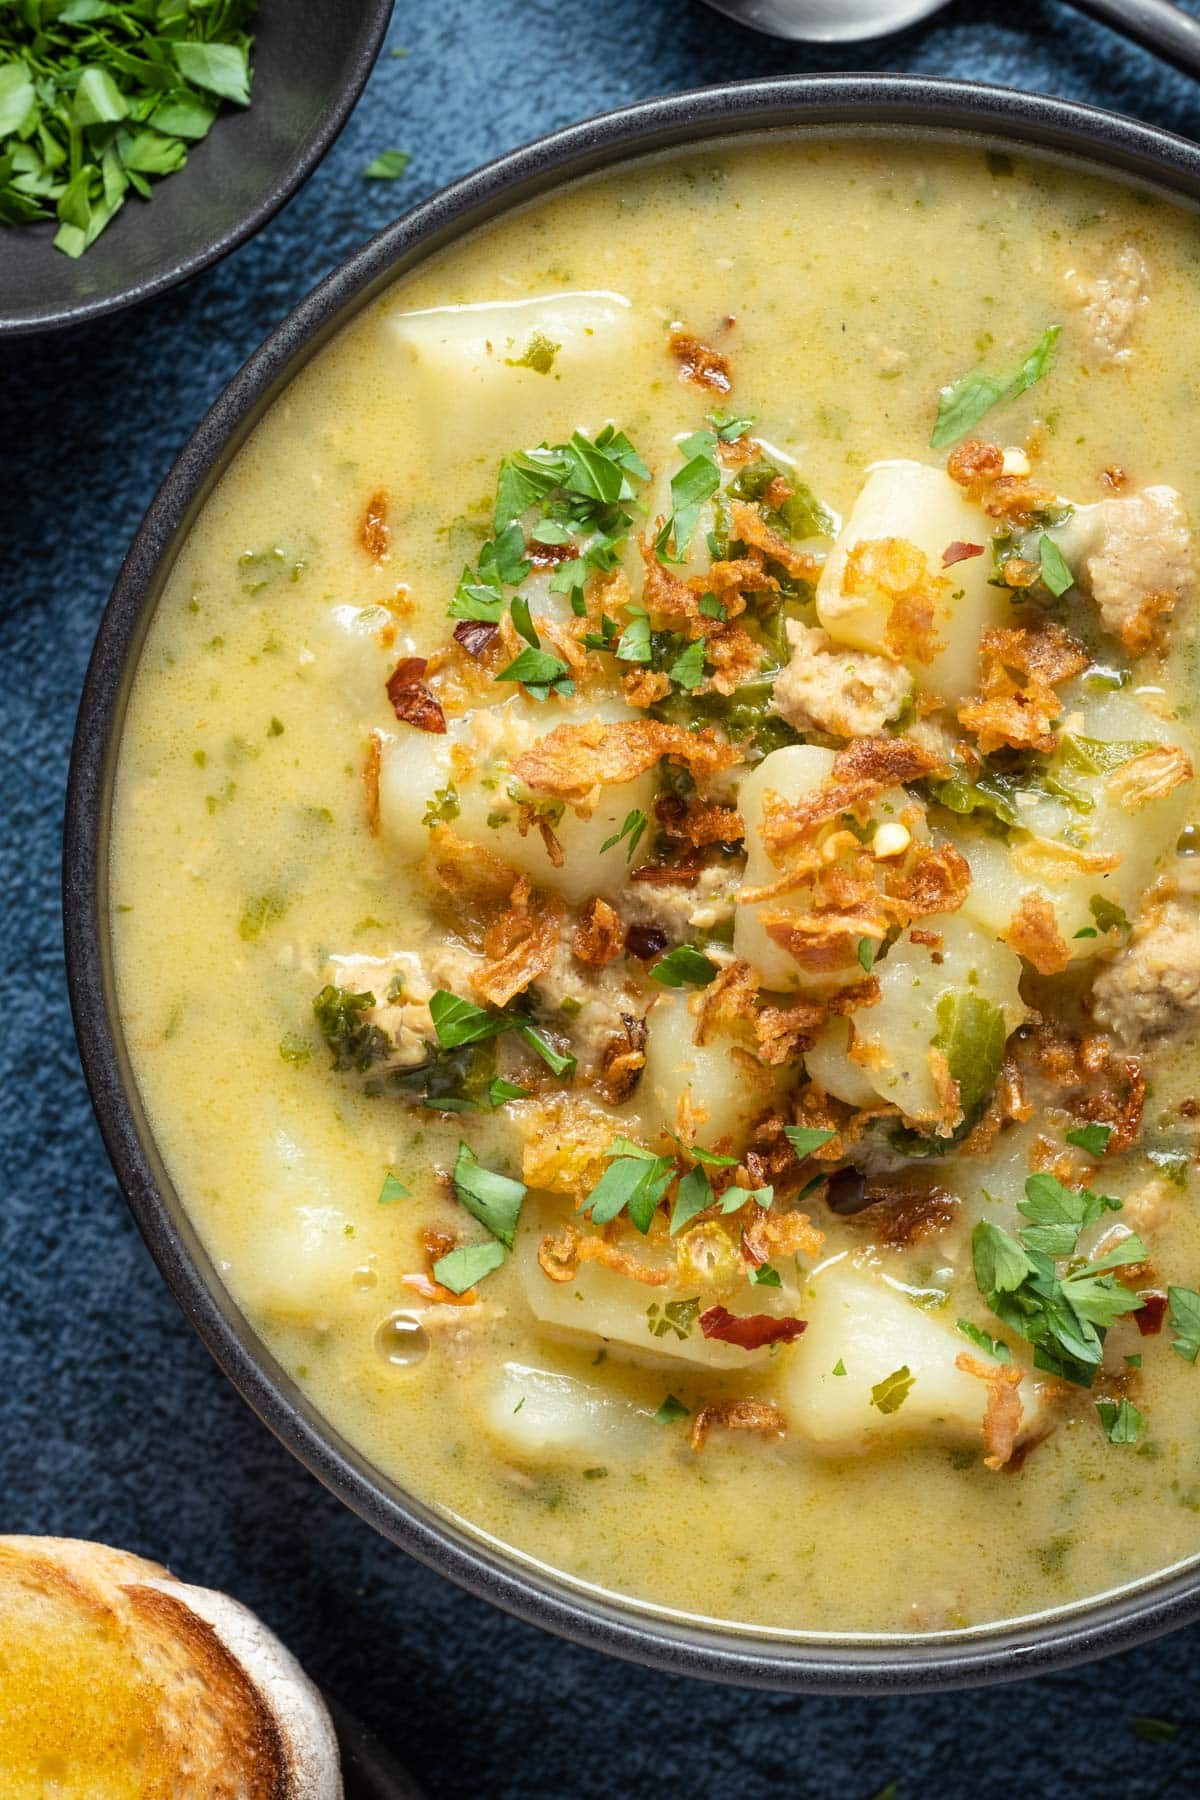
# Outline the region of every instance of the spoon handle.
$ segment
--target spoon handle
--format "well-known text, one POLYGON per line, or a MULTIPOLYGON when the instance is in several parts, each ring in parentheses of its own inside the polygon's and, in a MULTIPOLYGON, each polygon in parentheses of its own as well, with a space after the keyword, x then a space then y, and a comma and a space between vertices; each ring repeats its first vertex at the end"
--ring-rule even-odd
POLYGON ((1189 74, 1200 76, 1200 23, 1168 0, 1071 0, 1078 9, 1100 20, 1189 74))

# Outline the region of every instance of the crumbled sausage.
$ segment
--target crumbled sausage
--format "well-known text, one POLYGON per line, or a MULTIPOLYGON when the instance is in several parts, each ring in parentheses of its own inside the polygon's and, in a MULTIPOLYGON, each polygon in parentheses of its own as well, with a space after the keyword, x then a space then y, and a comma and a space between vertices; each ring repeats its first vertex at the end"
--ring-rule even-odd
POLYGON ((775 680, 771 707, 799 731, 817 729, 850 739, 879 735, 885 724, 899 715, 913 688, 912 676, 904 667, 888 658, 849 650, 833 650, 827 632, 790 619, 786 628, 791 651, 790 661, 775 680))

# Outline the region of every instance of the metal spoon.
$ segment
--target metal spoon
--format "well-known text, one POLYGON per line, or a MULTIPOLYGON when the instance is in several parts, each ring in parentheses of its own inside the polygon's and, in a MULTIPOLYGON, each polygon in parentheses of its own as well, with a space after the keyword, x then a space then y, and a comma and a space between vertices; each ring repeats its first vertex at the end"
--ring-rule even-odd
MULTIPOLYGON (((852 42, 898 31, 934 13, 948 0, 707 0, 718 11, 750 27, 779 38, 824 43, 852 42)), ((1200 76, 1200 23, 1168 0, 1070 0, 1078 9, 1098 19, 1187 72, 1200 76)))

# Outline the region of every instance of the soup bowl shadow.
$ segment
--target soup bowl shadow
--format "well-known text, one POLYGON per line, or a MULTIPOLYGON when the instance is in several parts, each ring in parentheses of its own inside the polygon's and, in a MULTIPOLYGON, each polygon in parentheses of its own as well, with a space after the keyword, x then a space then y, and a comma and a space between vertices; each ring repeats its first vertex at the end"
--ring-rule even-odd
POLYGON ((391 18, 394 0, 292 0, 285 7, 264 7, 256 25, 251 106, 223 109, 205 140, 194 147, 183 170, 156 186, 149 203, 132 198, 84 256, 74 260, 53 247, 53 222, 6 230, 0 265, 0 337, 64 328, 148 300, 213 264, 262 229, 313 172, 341 132, 372 71, 391 18))
POLYGON ((81 702, 70 771, 64 851, 64 902, 68 979, 83 1066, 109 1156, 148 1246, 187 1317, 247 1402, 314 1475, 385 1536, 457 1583, 516 1615, 588 1646, 677 1673, 799 1691, 859 1693, 945 1688, 1024 1677, 1120 1650, 1200 1618, 1200 1561, 1177 1567, 1114 1594, 1016 1620, 962 1631, 901 1636, 835 1635, 750 1628, 674 1613, 587 1586, 515 1552, 426 1504, 378 1471, 328 1423, 252 1330, 223 1283, 171 1183, 141 1104, 116 1003, 107 878, 115 767, 129 691, 148 624, 180 546, 212 489, 267 407, 340 327, 397 277, 481 224, 571 181, 636 157, 753 133, 798 132, 919 137, 930 145, 967 142, 1046 155, 1195 204, 1200 201, 1200 149, 1163 131, 1084 106, 994 87, 897 76, 835 75, 734 83, 637 105, 543 138, 464 178, 403 217, 348 259, 294 310, 242 369, 197 428, 155 499, 124 563, 98 634, 81 702))

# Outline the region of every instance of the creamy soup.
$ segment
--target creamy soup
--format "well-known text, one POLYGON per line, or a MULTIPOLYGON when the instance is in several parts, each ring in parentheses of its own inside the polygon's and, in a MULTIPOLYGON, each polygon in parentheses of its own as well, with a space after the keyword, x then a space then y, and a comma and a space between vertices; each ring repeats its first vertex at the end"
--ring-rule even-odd
POLYGON ((120 1001, 140 1090, 168 1167, 232 1294, 315 1403, 380 1469, 457 1521, 579 1581, 681 1612, 793 1631, 951 1632, 1115 1589, 1200 1549, 1200 1240, 1193 1207, 1200 986, 1191 499, 1200 442, 1192 347, 1199 238, 1192 214, 1068 169, 968 147, 780 139, 640 163, 515 213, 403 277, 340 333, 272 408, 220 484, 181 551, 143 650, 120 753, 111 878, 120 1001))

